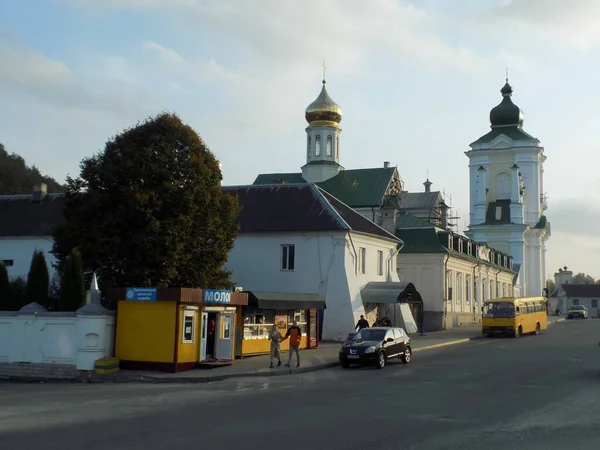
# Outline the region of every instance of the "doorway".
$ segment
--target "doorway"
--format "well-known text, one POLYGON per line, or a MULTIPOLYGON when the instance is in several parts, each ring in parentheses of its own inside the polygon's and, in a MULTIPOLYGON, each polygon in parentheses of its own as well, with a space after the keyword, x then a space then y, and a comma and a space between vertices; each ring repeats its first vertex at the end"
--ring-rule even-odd
POLYGON ((216 359, 215 356, 216 328, 217 314, 209 312, 210 313, 203 313, 203 324, 206 315, 206 325, 204 329, 206 333, 205 340, 202 353, 203 360, 212 360, 216 359))

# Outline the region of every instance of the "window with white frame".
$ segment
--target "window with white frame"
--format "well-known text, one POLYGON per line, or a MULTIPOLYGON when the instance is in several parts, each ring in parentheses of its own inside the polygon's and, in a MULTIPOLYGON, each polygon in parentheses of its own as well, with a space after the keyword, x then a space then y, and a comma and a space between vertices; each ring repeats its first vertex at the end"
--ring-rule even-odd
POLYGON ((362 247, 359 247, 359 273, 364 274, 366 273, 366 248, 362 247))
POLYGON ((326 155, 327 157, 331 157, 333 153, 332 151, 333 143, 333 139, 332 135, 328 135, 326 141, 326 155))
POLYGON ((465 299, 466 303, 470 303, 471 299, 471 277, 470 275, 466 275, 465 280, 465 299))
POLYGON ((182 321, 183 321, 182 328, 183 331, 182 336, 182 343, 194 343, 195 339, 196 319, 196 311, 187 311, 187 310, 183 312, 182 321))
POLYGON ((291 245, 281 245, 281 271, 294 271, 295 263, 295 245, 291 245))
POLYGON ((384 255, 383 251, 379 250, 377 252, 378 257, 377 262, 377 275, 382 276, 384 273, 384 255))
POLYGON ((457 303, 461 303, 463 298, 463 274, 461 273, 457 273, 456 278, 456 294, 455 298, 457 303))
POLYGON ((447 271, 446 275, 447 291, 447 300, 450 301, 453 299, 453 276, 452 271, 447 271))
POLYGON ((317 157, 321 156, 321 137, 318 133, 315 138, 315 156, 317 157))

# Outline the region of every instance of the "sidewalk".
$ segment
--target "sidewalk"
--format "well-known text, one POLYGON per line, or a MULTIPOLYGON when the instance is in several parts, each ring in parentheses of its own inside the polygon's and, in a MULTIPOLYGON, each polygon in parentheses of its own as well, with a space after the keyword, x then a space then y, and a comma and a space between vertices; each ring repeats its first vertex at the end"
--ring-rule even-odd
MULTIPOLYGON (((206 383, 232 378, 266 376, 280 376, 311 372, 339 366, 338 355, 340 343, 336 342, 322 342, 317 349, 304 350, 300 352, 301 368, 295 368, 295 360, 289 369, 282 366, 278 368, 269 369, 269 356, 265 355, 250 357, 236 361, 230 366, 220 367, 212 369, 196 369, 175 374, 158 372, 124 370, 116 373, 103 375, 93 374, 88 381, 92 383, 105 382, 113 383, 117 382, 182 383, 206 383)), ((415 334, 411 336, 411 345, 414 353, 451 345, 461 344, 483 338, 480 324, 468 324, 460 327, 428 333, 422 336, 415 334)), ((564 321, 564 318, 549 317, 549 323, 564 321)), ((283 353, 283 364, 287 363, 287 352, 283 353)))

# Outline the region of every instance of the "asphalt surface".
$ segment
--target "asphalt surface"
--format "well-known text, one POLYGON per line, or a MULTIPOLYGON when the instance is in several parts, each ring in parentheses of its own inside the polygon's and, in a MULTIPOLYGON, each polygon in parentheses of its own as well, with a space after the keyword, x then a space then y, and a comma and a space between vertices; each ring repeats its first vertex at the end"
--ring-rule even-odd
POLYGON ((272 447, 294 449, 460 449, 600 449, 600 320, 579 320, 554 324, 540 336, 488 339, 416 354, 409 365, 391 362, 382 370, 368 368, 344 369, 338 368, 294 376, 230 380, 203 385, 91 384, 0 384, 0 448, 13 449, 89 450, 112 449, 236 449, 252 450, 272 447))

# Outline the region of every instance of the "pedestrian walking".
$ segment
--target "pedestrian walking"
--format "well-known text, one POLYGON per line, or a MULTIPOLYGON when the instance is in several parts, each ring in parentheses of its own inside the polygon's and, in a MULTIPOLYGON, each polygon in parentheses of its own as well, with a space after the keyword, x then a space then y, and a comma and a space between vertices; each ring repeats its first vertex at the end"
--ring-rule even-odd
POLYGON ((277 359, 278 361, 277 367, 281 366, 282 362, 281 361, 281 357, 280 344, 283 339, 282 334, 278 330, 278 325, 273 325, 272 329, 267 338, 271 341, 270 344, 270 364, 269 368, 273 368, 274 359, 277 359))
POLYGON ((297 363, 296 367, 300 366, 299 346, 300 344, 302 335, 302 331, 295 320, 292 325, 287 331, 286 334, 282 340, 290 339, 289 352, 289 356, 288 363, 284 366, 290 368, 293 353, 297 354, 296 355, 297 363))
POLYGON ((368 322, 365 318, 364 315, 360 315, 360 318, 355 327, 355 331, 357 328, 359 332, 361 330, 364 328, 368 328, 369 327, 369 323, 368 322))

